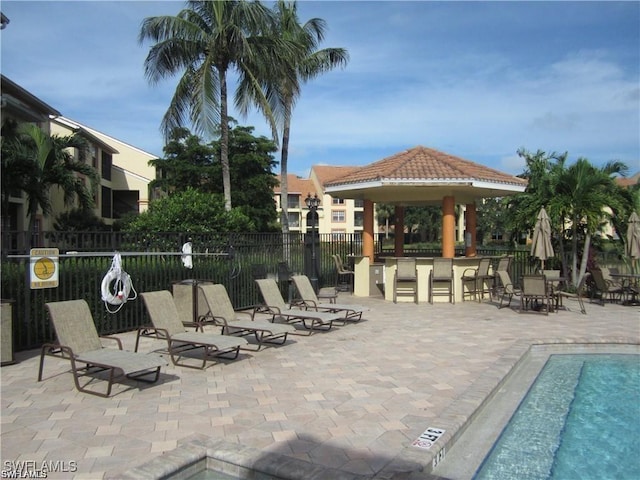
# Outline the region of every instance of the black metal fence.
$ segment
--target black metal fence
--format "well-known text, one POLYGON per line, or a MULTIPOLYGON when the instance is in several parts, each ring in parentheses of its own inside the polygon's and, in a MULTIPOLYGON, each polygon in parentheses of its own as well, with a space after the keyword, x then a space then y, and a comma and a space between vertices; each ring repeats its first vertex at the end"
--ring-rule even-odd
MULTIPOLYGON (((1 294, 3 301, 10 301, 13 305, 14 349, 19 350, 34 348, 55 338, 44 308, 46 302, 83 298, 88 301, 100 334, 107 334, 131 330, 149 322, 141 300, 128 301, 117 313, 109 313, 101 299, 101 282, 111 265, 114 252, 122 253, 122 268, 131 276, 133 287, 137 292, 171 289, 173 283, 189 279, 207 280, 225 285, 236 308, 244 308, 259 303, 258 292, 252 276, 253 267, 260 264, 269 275, 277 276, 277 264, 285 261, 292 272, 307 272, 309 267, 309 244, 303 234, 229 234, 211 235, 167 233, 153 236, 121 234, 116 232, 76 233, 42 233, 33 248, 58 248, 60 253, 58 271, 58 288, 30 289, 31 260, 25 250, 15 250, 2 258, 1 294), (181 247, 188 239, 192 242, 192 268, 186 268, 182 261, 181 247)), ((361 254, 362 243, 360 235, 341 234, 337 235, 321 235, 314 246, 319 267, 318 278, 320 286, 335 285, 336 275, 332 255, 338 254, 345 258, 348 254, 361 254)), ((287 294, 288 285, 281 285, 283 295, 287 294)))

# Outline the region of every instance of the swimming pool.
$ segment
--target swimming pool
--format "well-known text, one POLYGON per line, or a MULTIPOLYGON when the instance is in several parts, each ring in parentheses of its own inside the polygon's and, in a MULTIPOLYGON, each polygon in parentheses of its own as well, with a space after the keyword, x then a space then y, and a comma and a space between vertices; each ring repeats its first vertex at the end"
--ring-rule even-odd
POLYGON ((637 441, 640 435, 640 359, 638 355, 593 354, 589 355, 552 355, 474 477, 479 480, 525 478, 529 479, 604 478, 640 478, 640 462, 638 458, 637 441))

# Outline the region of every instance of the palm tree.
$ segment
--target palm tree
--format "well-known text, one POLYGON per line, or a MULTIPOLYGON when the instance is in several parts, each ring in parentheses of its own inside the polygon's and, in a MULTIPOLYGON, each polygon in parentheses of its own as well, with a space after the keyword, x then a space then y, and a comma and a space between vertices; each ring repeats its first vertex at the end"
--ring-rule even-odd
POLYGON ((348 52, 341 48, 329 48, 318 50, 318 46, 323 41, 327 23, 319 18, 313 18, 301 25, 298 18, 296 1, 288 2, 280 0, 272 7, 275 20, 271 34, 273 41, 284 47, 276 52, 275 63, 254 65, 249 70, 255 73, 264 90, 264 94, 255 90, 256 82, 242 81, 237 91, 236 104, 242 113, 246 114, 251 105, 257 103, 268 119, 276 121, 282 128, 281 161, 281 184, 282 230, 285 234, 289 232, 288 215, 288 181, 287 174, 288 152, 292 111, 300 94, 302 84, 339 66, 345 67, 349 59, 348 52), (264 97, 268 102, 268 109, 260 102, 264 97))
POLYGON ((575 286, 586 271, 587 259, 592 235, 601 230, 604 223, 611 215, 606 211, 606 206, 618 211, 621 207, 621 200, 618 195, 614 195, 615 181, 613 175, 618 174, 626 174, 628 168, 624 163, 617 161, 609 162, 600 168, 596 168, 586 158, 579 158, 576 162, 567 168, 556 169, 555 187, 555 193, 549 200, 550 210, 560 212, 570 224, 571 231, 572 275, 572 281, 575 286), (582 228, 585 240, 582 257, 578 271, 578 236, 582 228))
MULTIPOLYGON (((228 152, 229 142, 227 76, 230 69, 234 69, 243 77, 255 81, 246 65, 269 61, 270 57, 257 57, 255 49, 261 46, 261 51, 268 51, 263 44, 271 41, 260 34, 269 27, 271 12, 258 2, 217 0, 213 1, 188 1, 186 7, 175 16, 164 16, 148 17, 143 21, 139 35, 139 42, 149 39, 155 42, 144 61, 146 78, 153 84, 166 77, 178 74, 182 75, 179 81, 169 107, 162 120, 161 130, 167 139, 175 128, 184 126, 187 121, 191 122, 196 133, 210 137, 220 131, 221 147, 220 160, 222 168, 225 209, 231 211, 231 191, 228 152)), ((261 103, 269 115, 265 102, 261 103)))
MULTIPOLYGON (((3 143, 3 160, 16 167, 10 175, 9 180, 13 188, 23 191, 27 198, 27 210, 29 219, 28 232, 29 242, 34 229, 37 213, 39 208, 45 216, 51 213, 51 188, 56 187, 62 191, 65 205, 72 204, 76 199, 80 208, 88 208, 93 206, 93 192, 99 177, 94 168, 86 163, 87 153, 87 141, 77 133, 67 136, 50 135, 35 125, 26 123, 19 126, 15 137, 7 140, 7 144, 3 143), (91 181, 91 188, 86 187, 83 176, 91 181), (74 153, 74 148, 77 153, 77 159, 74 153)), ((5 175, 9 172, 3 172, 3 183, 5 175)))

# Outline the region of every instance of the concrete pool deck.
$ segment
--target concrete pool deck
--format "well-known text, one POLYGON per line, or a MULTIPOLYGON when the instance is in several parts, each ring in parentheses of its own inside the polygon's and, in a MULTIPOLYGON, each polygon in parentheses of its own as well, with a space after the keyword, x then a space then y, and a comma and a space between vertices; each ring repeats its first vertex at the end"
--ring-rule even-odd
MULTIPOLYGON (((116 479, 197 437, 236 444, 265 458, 289 458, 344 474, 344 478, 436 478, 430 471, 444 445, 447 463, 455 461, 452 448, 469 420, 533 344, 640 344, 640 309, 613 304, 601 305, 586 303, 587 315, 580 314, 575 301, 566 300, 571 310, 546 315, 497 308, 495 303, 460 302, 456 304, 394 304, 378 298, 361 298, 342 294, 338 301, 370 306, 362 322, 335 327, 329 332, 291 338, 285 345, 242 354, 236 361, 221 360, 203 371, 171 366, 164 367, 158 384, 150 385, 128 381, 115 384, 111 398, 105 399, 76 391, 67 361, 47 356, 43 382, 36 382, 40 350, 16 353, 18 363, 1 368, 1 456, 3 472, 22 466, 36 470, 52 465, 47 478, 116 479), (429 450, 410 446, 429 426, 446 430, 429 450)), ((164 349, 164 342, 145 337, 140 351, 164 349)), ((134 350, 135 333, 119 334, 126 349, 134 350)))

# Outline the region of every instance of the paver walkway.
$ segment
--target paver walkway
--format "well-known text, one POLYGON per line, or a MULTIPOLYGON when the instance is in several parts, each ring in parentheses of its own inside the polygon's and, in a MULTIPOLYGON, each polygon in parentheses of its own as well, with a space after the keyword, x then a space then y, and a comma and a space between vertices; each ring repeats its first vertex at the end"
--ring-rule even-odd
MULTIPOLYGON (((363 321, 306 337, 295 336, 285 345, 242 354, 237 360, 220 362, 203 371, 169 366, 163 369, 160 382, 152 386, 128 381, 114 385, 114 396, 106 399, 80 393, 74 388, 67 361, 47 357, 44 382, 36 382, 39 351, 18 352, 19 363, 1 368, 1 455, 3 472, 24 462, 55 464, 47 478, 119 478, 127 471, 177 447, 183 439, 198 434, 300 459, 351 474, 390 479, 399 471, 413 471, 411 478, 425 477, 434 453, 410 445, 427 427, 447 427, 447 442, 530 343, 640 343, 639 307, 587 304, 588 315, 581 315, 574 301, 567 302, 573 310, 545 315, 532 313, 520 314, 508 308, 499 310, 493 303, 421 304, 393 304, 380 299, 366 299, 342 295, 339 302, 365 304, 371 308, 363 321)), ((165 347, 161 341, 145 338, 141 351, 165 347)), ((133 350, 135 334, 120 334, 127 349, 133 350)))

